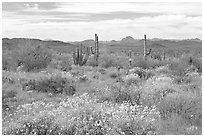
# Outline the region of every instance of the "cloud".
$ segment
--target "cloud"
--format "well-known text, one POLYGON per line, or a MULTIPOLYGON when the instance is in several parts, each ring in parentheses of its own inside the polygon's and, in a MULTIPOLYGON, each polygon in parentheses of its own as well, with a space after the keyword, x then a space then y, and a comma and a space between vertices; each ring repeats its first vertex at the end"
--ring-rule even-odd
POLYGON ((92 38, 94 33, 98 33, 101 39, 106 40, 110 40, 114 39, 118 40, 128 35, 130 35, 136 38, 141 38, 142 34, 147 34, 149 38, 159 37, 166 38, 186 38, 197 37, 201 38, 202 18, 202 6, 197 3, 11 3, 9 7, 9 3, 4 3, 3 6, 2 18, 3 30, 3 37, 31 37, 45 39, 56 39, 65 41, 72 40, 82 40, 92 38), (10 8, 14 6, 14 9, 10 8))

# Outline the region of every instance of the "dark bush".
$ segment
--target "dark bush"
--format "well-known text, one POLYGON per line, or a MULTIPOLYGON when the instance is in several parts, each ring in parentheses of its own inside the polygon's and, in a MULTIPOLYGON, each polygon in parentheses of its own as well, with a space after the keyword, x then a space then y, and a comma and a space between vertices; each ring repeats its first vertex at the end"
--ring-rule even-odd
POLYGON ((198 72, 201 73, 202 73, 202 60, 197 59, 199 58, 194 58, 192 61, 192 65, 196 67, 198 72))
POLYGON ((24 84, 23 83, 23 88, 29 90, 37 90, 38 92, 42 92, 56 94, 61 94, 72 95, 74 94, 76 90, 72 80, 56 75, 57 76, 45 77, 47 78, 42 78, 39 80, 31 80, 28 82, 24 84))
POLYGON ((17 92, 11 89, 10 90, 8 89, 4 90, 2 90, 2 109, 5 110, 8 108, 10 108, 13 106, 10 106, 15 104, 13 103, 17 100, 16 99, 17 92))
POLYGON ((15 50, 13 54, 13 59, 17 62, 18 66, 22 66, 24 70, 29 72, 30 71, 38 71, 38 70, 46 68, 51 61, 52 60, 52 56, 51 52, 47 51, 49 50, 44 47, 40 46, 35 47, 31 47, 27 46, 28 47, 23 47, 19 48, 16 52, 15 50), (24 48, 26 49, 23 49, 24 48))

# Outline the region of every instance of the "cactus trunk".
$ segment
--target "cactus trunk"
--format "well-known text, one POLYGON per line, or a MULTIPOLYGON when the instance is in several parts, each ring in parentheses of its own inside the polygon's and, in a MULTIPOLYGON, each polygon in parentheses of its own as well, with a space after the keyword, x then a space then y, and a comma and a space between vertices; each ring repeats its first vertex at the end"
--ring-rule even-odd
POLYGON ((144 35, 144 58, 146 61, 146 35, 144 35))
POLYGON ((98 41, 98 37, 96 33, 95 35, 95 44, 94 57, 95 63, 97 67, 98 65, 99 51, 98 41))
POLYGON ((166 57, 165 56, 165 49, 163 52, 163 59, 164 61, 166 57))

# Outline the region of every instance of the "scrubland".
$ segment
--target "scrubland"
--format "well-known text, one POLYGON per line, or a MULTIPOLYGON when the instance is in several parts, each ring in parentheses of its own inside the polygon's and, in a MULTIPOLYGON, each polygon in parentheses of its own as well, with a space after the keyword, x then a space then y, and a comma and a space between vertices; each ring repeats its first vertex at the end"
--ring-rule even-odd
POLYGON ((189 135, 198 135, 202 134, 202 62, 201 55, 194 53, 182 53, 176 57, 167 54, 166 60, 161 60, 149 58, 145 61, 141 55, 133 55, 133 60, 131 66, 129 65, 128 56, 123 53, 115 52, 110 53, 106 52, 100 53, 99 60, 99 65, 95 66, 93 58, 91 56, 85 66, 77 66, 73 64, 72 54, 64 53, 60 54, 53 50, 47 49, 43 47, 29 47, 12 50, 4 50, 2 57, 2 133, 6 135, 32 135, 36 134, 41 135, 113 135, 172 135, 176 134, 189 135), (192 58, 191 62, 189 59, 190 55, 192 58))

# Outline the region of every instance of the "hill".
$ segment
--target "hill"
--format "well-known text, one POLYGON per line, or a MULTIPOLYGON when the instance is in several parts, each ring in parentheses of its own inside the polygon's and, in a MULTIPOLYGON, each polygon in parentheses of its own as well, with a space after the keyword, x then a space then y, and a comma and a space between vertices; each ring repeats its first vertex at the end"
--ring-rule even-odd
POLYGON ((77 46, 69 43, 66 43, 61 41, 53 40, 45 40, 35 39, 19 38, 7 39, 9 38, 3 38, 2 41, 2 47, 3 51, 5 49, 11 50, 20 47, 18 46, 28 45, 33 46, 40 45, 53 49, 53 50, 64 51, 65 48, 67 51, 67 52, 75 50, 76 47, 77 46))
MULTIPOLYGON (((86 46, 94 46, 95 42, 93 39, 89 39, 81 41, 71 42, 65 42, 54 40, 44 40, 36 39, 16 38, 10 39, 6 38, 2 38, 2 49, 8 49, 10 50, 22 45, 28 45, 28 44, 32 46, 37 45, 42 45, 57 51, 62 52, 73 52, 77 46, 81 45, 81 43, 86 46)), ((201 50, 202 48, 202 41, 198 39, 187 39, 183 40, 163 39, 156 38, 152 39, 147 39, 147 49, 151 48, 152 49, 156 51, 157 50, 170 49, 174 50, 177 49, 184 49, 201 50)), ((130 36, 128 36, 118 41, 114 40, 108 41, 99 41, 99 45, 101 50, 111 51, 115 51, 134 50, 139 52, 144 49, 143 48, 144 40, 142 39, 135 39, 130 36)))

